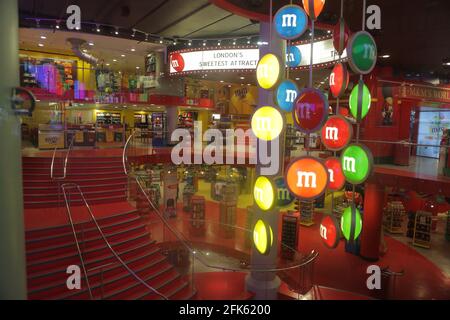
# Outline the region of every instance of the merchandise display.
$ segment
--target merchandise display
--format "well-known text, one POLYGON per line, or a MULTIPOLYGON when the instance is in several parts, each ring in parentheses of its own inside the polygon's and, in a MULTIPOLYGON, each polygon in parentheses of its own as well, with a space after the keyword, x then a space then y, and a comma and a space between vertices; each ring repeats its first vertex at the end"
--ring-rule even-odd
POLYGON ((387 204, 384 210, 384 229, 388 232, 394 234, 402 234, 403 232, 402 225, 404 216, 406 215, 403 203, 400 201, 392 201, 387 204))
POLYGON ((413 239, 413 245, 429 249, 431 245, 431 231, 432 215, 430 212, 418 211, 416 214, 415 219, 413 239))
POLYGON ((292 248, 296 248, 298 246, 299 220, 300 216, 298 212, 288 211, 285 215, 284 213, 282 219, 281 250, 281 256, 285 259, 293 259, 294 257, 293 255, 295 251, 292 250, 292 248))

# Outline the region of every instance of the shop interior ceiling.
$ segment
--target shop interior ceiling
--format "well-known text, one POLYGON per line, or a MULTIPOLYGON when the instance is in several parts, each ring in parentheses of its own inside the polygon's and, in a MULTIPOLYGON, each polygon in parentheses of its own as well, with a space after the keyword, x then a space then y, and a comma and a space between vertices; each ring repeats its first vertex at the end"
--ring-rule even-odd
MULTIPOLYGON (((247 18, 235 15, 212 4, 210 0, 154 0, 150 1, 128 0, 79 0, 72 3, 82 7, 82 20, 122 27, 129 30, 134 28, 166 37, 176 37, 201 39, 212 38, 257 35, 259 31, 259 24, 247 18)), ((450 58, 450 44, 448 40, 450 4, 450 0, 367 0, 367 5, 378 4, 382 11, 382 30, 372 32, 376 39, 380 55, 390 55, 389 59, 379 60, 379 65, 387 65, 408 73, 433 74, 448 80, 450 76, 450 68, 442 62, 450 58)), ((73 2, 56 0, 18 0, 22 23, 24 17, 32 17, 65 19, 65 8, 73 2)), ((362 0, 345 0, 344 16, 351 30, 356 31, 361 29, 362 0)), ((340 9, 340 0, 328 0, 318 22, 334 24, 338 21, 340 9)), ((268 13, 269 0, 227 0, 252 12, 268 13)), ((290 3, 290 0, 278 0, 273 2, 276 10, 283 5, 290 3)))

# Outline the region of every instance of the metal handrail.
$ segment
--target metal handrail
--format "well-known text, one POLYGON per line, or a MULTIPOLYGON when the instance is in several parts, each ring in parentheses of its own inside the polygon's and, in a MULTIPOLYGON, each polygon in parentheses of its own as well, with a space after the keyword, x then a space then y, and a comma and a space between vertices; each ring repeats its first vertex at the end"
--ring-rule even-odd
MULTIPOLYGON (((150 199, 144 188, 139 180, 139 177, 133 176, 136 182, 147 201, 156 213, 159 218, 163 223, 176 237, 189 252, 201 263, 206 267, 226 271, 242 271, 242 268, 233 268, 214 265, 210 264, 202 259, 196 254, 196 250, 188 244, 189 242, 182 233, 180 233, 173 228, 166 220, 163 215, 150 199)), ((318 251, 312 250, 301 262, 292 266, 287 267, 283 268, 252 268, 252 271, 257 272, 274 272, 281 271, 298 268, 308 264, 315 260, 318 255, 318 251)), ((127 160, 126 152, 128 145, 132 138, 134 133, 128 138, 124 148, 122 157, 123 161, 124 172, 128 176, 130 176, 126 167, 126 158, 127 160)), ((294 252, 298 252, 297 251, 287 246, 286 247, 294 252)), ((252 267, 250 264, 248 267, 252 267)))
POLYGON ((73 221, 72 216, 70 212, 69 204, 65 190, 64 185, 62 186, 67 212, 68 218, 70 222, 71 227, 78 253, 82 267, 89 293, 90 299, 93 300, 93 297, 92 292, 87 273, 86 268, 81 250, 73 221))
POLYGON ((75 135, 73 135, 70 142, 68 150, 67 150, 64 162, 63 172, 63 176, 61 177, 54 177, 54 168, 55 158, 57 149, 57 145, 55 148, 53 152, 52 160, 51 165, 50 172, 50 176, 52 180, 64 180, 66 177, 68 160, 70 153, 73 147, 75 135))
MULTIPOLYGON (((90 216, 101 236, 104 241, 111 252, 114 256, 119 262, 131 275, 148 289, 159 296, 165 300, 168 300, 168 298, 157 290, 150 286, 143 280, 131 269, 128 266, 120 257, 112 247, 99 225, 79 185, 74 183, 68 183, 61 186, 63 191, 66 202, 66 206, 68 214, 70 217, 70 221, 74 230, 72 218, 71 219, 70 207, 67 200, 66 193, 66 188, 76 188, 78 191, 88 211, 90 216)), ((83 261, 80 255, 83 265, 83 269, 85 270, 83 261)), ((79 247, 77 241, 77 247, 79 247)))

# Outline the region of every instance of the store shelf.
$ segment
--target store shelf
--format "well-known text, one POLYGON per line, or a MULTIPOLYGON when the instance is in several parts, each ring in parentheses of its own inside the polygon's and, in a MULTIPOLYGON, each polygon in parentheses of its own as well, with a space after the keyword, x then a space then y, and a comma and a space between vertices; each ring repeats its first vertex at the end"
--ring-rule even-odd
POLYGON ((416 212, 414 228, 413 243, 414 247, 415 246, 426 248, 431 248, 431 231, 432 215, 430 212, 420 211, 416 212))
POLYGON ((383 223, 384 229, 388 232, 392 234, 402 234, 403 232, 402 227, 403 223, 403 219, 405 215, 405 210, 402 202, 398 201, 390 201, 384 210, 384 219, 383 223))

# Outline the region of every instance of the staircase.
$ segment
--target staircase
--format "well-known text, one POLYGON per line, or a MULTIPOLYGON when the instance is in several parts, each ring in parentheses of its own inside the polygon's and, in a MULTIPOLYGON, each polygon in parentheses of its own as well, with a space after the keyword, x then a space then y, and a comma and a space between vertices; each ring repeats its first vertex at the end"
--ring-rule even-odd
MULTIPOLYGON (((123 173, 122 161, 121 157, 84 157, 82 158, 70 157, 67 167, 67 174, 64 183, 68 183, 72 182, 81 186, 86 198, 90 204, 109 203, 113 202, 126 201, 127 176, 123 173)), ((64 200, 62 196, 58 196, 58 186, 57 182, 51 180, 50 173, 51 163, 52 159, 48 157, 22 157, 23 167, 24 203, 24 208, 44 208, 60 206, 64 206, 64 200)), ((63 159, 56 157, 54 167, 54 177, 59 177, 63 176, 63 159)), ((73 205, 81 204, 81 200, 77 194, 70 200, 73 205)))
MULTIPOLYGON (((136 274, 149 285, 164 295, 169 299, 184 300, 192 298, 195 293, 190 285, 169 262, 166 256, 162 254, 159 247, 151 241, 147 230, 136 211, 131 211, 103 218, 97 220, 106 237, 115 251, 136 274)), ((89 299, 89 294, 83 272, 80 290, 68 290, 65 282, 69 276, 66 272, 68 265, 81 265, 70 225, 61 226, 37 230, 27 231, 26 236, 28 295, 28 299, 89 299)), ((109 249, 92 221, 75 224, 75 226, 94 299, 125 299, 129 300, 142 299, 161 299, 132 276, 117 260, 109 249)))

